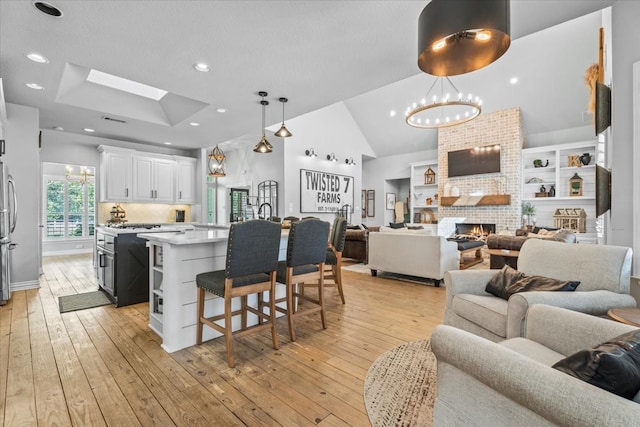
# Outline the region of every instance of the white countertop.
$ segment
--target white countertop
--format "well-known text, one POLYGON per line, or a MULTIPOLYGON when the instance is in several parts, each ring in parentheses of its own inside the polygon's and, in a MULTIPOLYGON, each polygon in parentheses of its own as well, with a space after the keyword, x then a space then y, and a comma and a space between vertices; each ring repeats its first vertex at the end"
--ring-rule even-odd
POLYGON ((146 228, 142 227, 134 228, 117 228, 111 227, 104 225, 100 225, 96 226, 96 229, 108 234, 116 236, 122 234, 135 234, 144 232, 147 233, 170 232, 177 232, 185 230, 194 230, 195 228, 192 224, 178 223, 171 223, 169 224, 163 224, 159 227, 155 228, 146 228))
POLYGON ((140 233, 136 235, 139 237, 157 243, 167 243, 177 245, 185 245, 205 243, 212 243, 228 240, 229 230, 212 229, 214 230, 192 230, 181 232, 168 232, 146 233, 140 233))
MULTIPOLYGON (((229 230, 215 229, 211 229, 209 230, 190 230, 182 232, 161 232, 141 233, 137 234, 138 237, 157 243, 167 243, 177 245, 185 245, 205 243, 213 243, 228 240, 229 230)), ((289 229, 282 229, 282 237, 287 238, 289 233, 289 229)))

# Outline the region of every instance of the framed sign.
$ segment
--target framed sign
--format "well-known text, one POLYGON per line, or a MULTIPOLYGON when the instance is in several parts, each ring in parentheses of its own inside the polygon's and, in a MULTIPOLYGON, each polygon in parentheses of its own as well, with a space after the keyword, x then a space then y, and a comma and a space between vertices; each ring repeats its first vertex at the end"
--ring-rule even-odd
POLYGON ((354 177, 336 174, 329 172, 324 172, 300 169, 300 213, 324 213, 337 212, 345 205, 349 205, 352 211, 354 204, 354 177))
POLYGON ((394 193, 386 193, 386 209, 389 210, 394 210, 395 208, 396 198, 396 194, 394 193))

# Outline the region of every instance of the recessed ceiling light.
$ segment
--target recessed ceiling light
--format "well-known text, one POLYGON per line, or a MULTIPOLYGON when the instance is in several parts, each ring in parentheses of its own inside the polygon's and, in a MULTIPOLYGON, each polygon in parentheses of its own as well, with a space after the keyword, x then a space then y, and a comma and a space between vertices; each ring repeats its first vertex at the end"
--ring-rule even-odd
POLYGON ((227 111, 227 109, 225 108, 218 108, 215 110, 219 113, 226 113, 227 111))
POLYGON ((172 142, 167 142, 169 141, 165 142, 164 141, 164 145, 172 145, 172 142))
POLYGON ((34 62, 41 63, 49 63, 49 60, 45 57, 37 53, 30 53, 26 55, 27 58, 34 62))
POLYGON ((117 76, 106 73, 93 69, 91 69, 85 81, 87 81, 104 86, 158 101, 164 97, 168 92, 168 91, 117 76))
POLYGON ((33 3, 34 7, 43 13, 53 17, 59 18, 63 15, 62 11, 52 4, 47 2, 41 1, 34 1, 33 3))
POLYGON ((86 132, 91 133, 95 132, 95 130, 90 128, 84 128, 83 130, 86 132))
POLYGON ((43 90, 46 89, 42 86, 36 83, 26 83, 26 86, 32 89, 37 90, 43 90))
POLYGON ((195 63, 194 65, 193 63, 193 68, 198 71, 203 72, 208 72, 210 71, 210 67, 207 64, 203 63, 195 63))
POLYGON ((57 131, 64 131, 64 128, 60 126, 55 126, 53 129, 57 131))
POLYGON ((513 85, 517 84, 518 82, 518 78, 516 77, 512 77, 510 80, 510 84, 513 85))
POLYGON ((396 116, 396 112, 395 110, 391 110, 389 114, 391 116, 389 117, 394 117, 396 116))
POLYGON ((190 122, 189 124, 190 126, 194 126, 195 127, 200 126, 200 123, 196 122, 190 122))

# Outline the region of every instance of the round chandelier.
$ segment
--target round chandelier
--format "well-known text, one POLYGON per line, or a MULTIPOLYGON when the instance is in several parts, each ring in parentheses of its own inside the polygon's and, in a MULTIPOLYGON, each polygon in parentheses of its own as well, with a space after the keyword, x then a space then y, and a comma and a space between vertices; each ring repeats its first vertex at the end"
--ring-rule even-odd
POLYGON ((405 112, 405 120, 407 124, 413 127, 426 129, 452 126, 464 123, 473 119, 479 115, 481 111, 482 100, 477 96, 474 97, 471 93, 464 94, 455 87, 448 77, 437 77, 424 98, 408 107, 405 112), (449 86, 445 88, 445 79, 449 86), (439 89, 435 86, 439 82, 439 89))

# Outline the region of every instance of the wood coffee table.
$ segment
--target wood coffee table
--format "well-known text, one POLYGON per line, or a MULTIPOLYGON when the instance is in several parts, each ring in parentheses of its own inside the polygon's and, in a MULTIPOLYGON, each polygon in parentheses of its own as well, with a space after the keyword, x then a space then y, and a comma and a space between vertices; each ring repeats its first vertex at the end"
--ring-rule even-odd
POLYGON ((640 327, 640 309, 636 308, 616 308, 608 311, 608 316, 616 321, 634 326, 640 327))
POLYGON ((498 268, 502 268, 503 264, 507 264, 513 268, 517 269, 517 259, 519 255, 519 250, 495 249, 487 249, 486 251, 490 256, 490 268, 494 269, 498 268), (503 263, 498 261, 503 260, 503 263))

